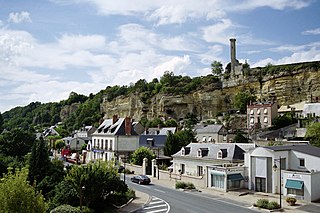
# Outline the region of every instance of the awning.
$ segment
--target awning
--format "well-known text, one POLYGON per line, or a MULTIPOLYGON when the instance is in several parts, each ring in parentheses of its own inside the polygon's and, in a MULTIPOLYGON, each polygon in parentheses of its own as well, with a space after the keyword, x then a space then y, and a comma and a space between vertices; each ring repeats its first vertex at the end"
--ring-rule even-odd
POLYGON ((233 181, 237 181, 244 180, 243 176, 239 173, 235 173, 237 174, 231 174, 227 175, 227 179, 233 181))
POLYGON ((224 173, 218 172, 213 172, 210 174, 217 176, 224 176, 224 173))
POLYGON ((285 188, 298 189, 302 189, 304 184, 304 183, 303 181, 295 180, 287 179, 287 181, 285 187, 285 188))

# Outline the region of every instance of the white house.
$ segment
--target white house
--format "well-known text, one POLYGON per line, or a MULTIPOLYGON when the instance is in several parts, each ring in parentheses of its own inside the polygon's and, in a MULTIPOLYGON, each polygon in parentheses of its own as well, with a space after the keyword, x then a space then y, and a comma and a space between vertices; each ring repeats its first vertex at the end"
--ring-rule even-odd
POLYGON ((259 147, 249 151, 245 155, 245 165, 248 169, 248 176, 249 182, 248 189, 268 193, 280 193, 286 196, 294 196, 298 199, 308 201, 312 201, 320 199, 320 190, 319 186, 320 174, 320 149, 311 145, 293 145, 289 146, 281 146, 259 147))
POLYGON ((117 159, 120 155, 127 155, 132 152, 139 148, 139 135, 135 132, 133 123, 131 118, 128 117, 124 118, 118 118, 117 116, 113 116, 113 118, 104 120, 102 124, 98 128, 92 135, 92 141, 88 143, 87 150, 88 150, 87 157, 87 161, 93 160, 97 160, 99 159, 108 161, 117 159))
POLYGON ((243 181, 244 179, 244 167, 242 166, 244 161, 244 153, 249 150, 255 147, 255 144, 246 144, 224 143, 215 144, 211 143, 191 143, 178 152, 172 156, 173 168, 173 174, 184 174, 190 176, 205 176, 207 179, 207 187, 224 191, 236 188, 242 188, 244 185, 243 181))

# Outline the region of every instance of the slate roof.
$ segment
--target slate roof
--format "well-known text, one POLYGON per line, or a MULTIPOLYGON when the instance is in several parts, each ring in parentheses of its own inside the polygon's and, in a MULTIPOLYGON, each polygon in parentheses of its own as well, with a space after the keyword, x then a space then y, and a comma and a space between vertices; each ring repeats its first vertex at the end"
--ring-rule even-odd
MULTIPOLYGON (((102 122, 102 123, 94 133, 95 134, 114 135, 125 135, 125 118, 119 118, 113 125, 113 119, 107 119, 102 122)), ((134 130, 133 126, 132 126, 131 131, 131 135, 138 135, 134 130)), ((132 125, 132 123, 130 124, 132 125)))
POLYGON ((273 146, 263 147, 269 149, 273 151, 291 151, 291 150, 299 152, 310 155, 318 157, 320 157, 320 148, 307 144, 300 144, 298 145, 279 146, 273 146))
POLYGON ((233 143, 221 143, 217 144, 207 143, 191 143, 185 147, 186 152, 184 156, 181 155, 182 150, 171 156, 174 157, 186 157, 199 158, 198 155, 198 150, 208 150, 208 151, 205 156, 202 157, 202 159, 217 159, 217 154, 220 150, 224 152, 225 153, 226 151, 226 156, 221 159, 230 161, 237 160, 243 160, 244 158, 244 152, 245 152, 255 147, 255 144, 247 144, 247 146, 242 146, 242 148, 239 144, 233 143), (187 150, 189 151, 190 148, 190 152, 188 154, 187 150))
POLYGON ((218 133, 221 129, 223 126, 224 125, 217 124, 213 124, 211 125, 199 125, 194 127, 196 128, 194 128, 197 133, 218 133))

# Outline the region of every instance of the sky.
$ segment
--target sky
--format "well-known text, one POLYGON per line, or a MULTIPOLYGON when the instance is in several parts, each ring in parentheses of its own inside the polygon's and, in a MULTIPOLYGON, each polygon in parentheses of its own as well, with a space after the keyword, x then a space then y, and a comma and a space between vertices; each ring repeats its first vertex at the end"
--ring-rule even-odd
POLYGON ((168 70, 176 75, 203 76, 211 73, 210 64, 214 61, 220 61, 225 66, 230 60, 229 38, 236 38, 237 59, 241 62, 247 61, 251 67, 264 66, 269 63, 274 64, 284 64, 320 60, 320 0, 314 0, 137 0, 6 0, 0 0, 0 112, 2 113, 17 106, 24 106, 36 101, 43 103, 66 100, 71 92, 87 95, 96 93, 108 86, 133 84, 140 79, 151 81, 155 78, 159 78, 168 70))

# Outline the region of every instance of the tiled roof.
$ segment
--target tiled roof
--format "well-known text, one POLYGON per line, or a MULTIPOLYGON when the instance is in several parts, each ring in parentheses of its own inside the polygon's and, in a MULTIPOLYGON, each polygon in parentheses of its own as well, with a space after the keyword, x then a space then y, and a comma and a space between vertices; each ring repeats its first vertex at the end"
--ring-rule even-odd
POLYGON ((198 133, 218 133, 223 126, 224 125, 211 124, 213 125, 201 125, 201 126, 199 125, 195 127, 195 131, 198 133))

